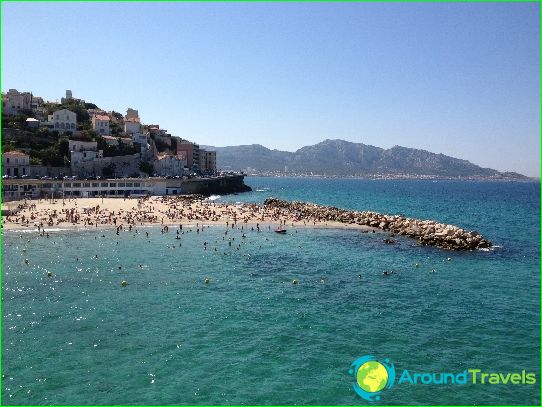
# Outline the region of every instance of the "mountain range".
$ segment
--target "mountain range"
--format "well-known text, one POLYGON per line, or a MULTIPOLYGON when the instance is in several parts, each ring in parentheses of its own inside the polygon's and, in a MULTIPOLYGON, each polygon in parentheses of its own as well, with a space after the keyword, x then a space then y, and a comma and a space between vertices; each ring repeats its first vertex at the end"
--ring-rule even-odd
POLYGON ((224 170, 241 170, 257 174, 307 174, 325 176, 386 176, 464 178, 521 179, 529 179, 525 176, 514 172, 501 172, 488 168, 483 168, 465 160, 423 150, 397 146, 388 149, 336 139, 328 140, 313 145, 303 147, 294 152, 272 150, 258 144, 222 147, 200 146, 206 149, 217 151, 217 168, 224 170))

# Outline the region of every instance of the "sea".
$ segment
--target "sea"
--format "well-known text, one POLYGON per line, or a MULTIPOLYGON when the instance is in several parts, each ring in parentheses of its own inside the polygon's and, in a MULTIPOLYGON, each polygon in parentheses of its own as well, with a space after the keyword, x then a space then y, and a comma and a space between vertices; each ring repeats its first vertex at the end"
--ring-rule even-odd
POLYGON ((232 404, 237 405, 540 405, 540 183, 439 180, 380 180, 246 177, 254 192, 213 197, 214 202, 261 202, 270 197, 435 220, 479 232, 495 244, 491 250, 456 252, 421 246, 409 238, 395 237, 397 244, 385 244, 386 233, 363 233, 359 230, 293 227, 283 236, 266 227, 259 232, 246 225, 242 230, 220 226, 204 227, 186 224, 162 234, 160 226, 135 229, 116 235, 114 230, 51 230, 49 239, 29 231, 2 231, 2 405, 184 405, 232 404), (350 374, 352 362, 369 354, 395 371, 396 379, 379 393, 380 400, 367 401, 353 389, 357 379, 350 374), (455 375, 469 369, 479 369, 481 373, 536 374, 536 384, 454 383, 427 383, 432 374, 450 373, 455 375), (405 370, 427 381, 398 383, 405 370))

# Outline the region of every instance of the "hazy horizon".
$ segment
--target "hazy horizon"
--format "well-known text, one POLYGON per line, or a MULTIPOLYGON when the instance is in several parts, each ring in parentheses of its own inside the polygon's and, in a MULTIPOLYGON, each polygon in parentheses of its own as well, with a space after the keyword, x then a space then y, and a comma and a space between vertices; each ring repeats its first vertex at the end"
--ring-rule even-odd
POLYGON ((399 145, 468 160, 476 165, 540 177, 540 116, 539 3, 83 3, 2 3, 2 90, 13 88, 52 100, 59 100, 69 88, 74 96, 96 104, 103 109, 124 112, 129 106, 138 110, 143 122, 157 124, 175 136, 216 147, 258 143, 272 149, 291 151, 329 139, 338 139, 386 148, 399 145))

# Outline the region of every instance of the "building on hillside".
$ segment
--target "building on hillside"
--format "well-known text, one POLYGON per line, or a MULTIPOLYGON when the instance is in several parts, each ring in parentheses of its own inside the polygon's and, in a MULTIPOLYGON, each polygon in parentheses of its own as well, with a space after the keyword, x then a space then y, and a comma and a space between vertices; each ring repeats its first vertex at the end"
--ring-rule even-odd
POLYGON ((192 171, 199 171, 200 158, 199 149, 199 145, 193 143, 186 140, 181 139, 177 141, 177 156, 181 151, 186 153, 187 164, 188 168, 192 171))
POLYGON ((212 174, 216 172, 216 151, 210 151, 202 149, 199 150, 200 156, 200 163, 199 168, 202 173, 207 174, 212 174))
POLYGON ((52 115, 49 115, 49 122, 53 124, 52 129, 60 132, 61 133, 65 131, 72 133, 76 131, 77 127, 77 118, 76 113, 66 109, 56 110, 52 115))
POLYGON ((133 142, 131 138, 124 137, 104 136, 103 137, 108 145, 118 147, 120 142, 121 143, 132 146, 133 142))
POLYGON ((31 102, 31 109, 33 113, 36 117, 37 118, 41 120, 45 119, 46 115, 46 111, 44 107, 44 102, 43 98, 39 97, 33 96, 31 102))
POLYGON ((91 119, 93 128, 98 134, 103 135, 109 135, 111 134, 110 123, 110 119, 108 115, 104 114, 94 114, 91 119))
POLYGON ((66 90, 65 97, 62 97, 61 100, 61 104, 70 103, 74 103, 83 105, 85 104, 85 100, 81 99, 73 98, 72 91, 70 90, 66 90))
POLYGON ((139 146, 140 148, 140 152, 142 155, 142 157, 146 157, 149 149, 148 138, 148 134, 139 132, 131 134, 131 139, 135 147, 139 146))
POLYGON ((151 136, 155 136, 160 134, 160 130, 159 125, 148 125, 148 129, 149 133, 151 136))
POLYGON ((154 174, 161 176, 182 176, 186 165, 186 161, 175 155, 171 154, 158 154, 155 160, 151 162, 153 166, 154 170, 154 174))
POLYGON ((103 110, 98 108, 94 109, 95 108, 89 108, 91 109, 86 109, 88 114, 89 114, 89 117, 93 117, 95 115, 108 115, 106 114, 108 113, 103 110))
POLYGON ((127 111, 125 118, 125 120, 133 119, 138 121, 136 122, 140 122, 140 119, 138 115, 138 111, 134 109, 130 108, 128 108, 127 111))
POLYGON ((29 155, 19 151, 11 151, 9 152, 2 153, 2 175, 12 176, 19 177, 17 176, 29 175, 30 165, 30 159, 29 155))
POLYGON ((112 146, 117 147, 119 144, 118 138, 117 137, 109 136, 103 136, 103 138, 109 146, 112 146))
POLYGON ((2 113, 9 115, 16 115, 22 111, 32 111, 32 94, 29 92, 19 92, 15 89, 9 89, 9 91, 5 93, 2 93, 2 113))
POLYGON ((39 120, 38 120, 34 118, 27 118, 25 122, 27 127, 30 128, 38 128, 40 124, 39 120))
POLYGON ((69 140, 69 146, 71 162, 71 170, 73 174, 79 174, 82 164, 90 162, 99 158, 103 158, 103 150, 97 150, 97 141, 90 141, 92 142, 85 141, 69 140))
POLYGON ((138 119, 131 118, 127 118, 124 122, 124 132, 128 135, 130 135, 141 132, 141 125, 138 119))

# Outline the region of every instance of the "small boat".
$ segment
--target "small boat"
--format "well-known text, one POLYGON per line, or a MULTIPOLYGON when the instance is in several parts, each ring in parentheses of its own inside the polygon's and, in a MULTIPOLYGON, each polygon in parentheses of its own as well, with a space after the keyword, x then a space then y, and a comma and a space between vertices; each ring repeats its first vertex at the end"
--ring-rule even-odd
POLYGON ((278 227, 280 228, 275 229, 275 233, 284 234, 288 231, 287 230, 282 228, 283 227, 278 227))

